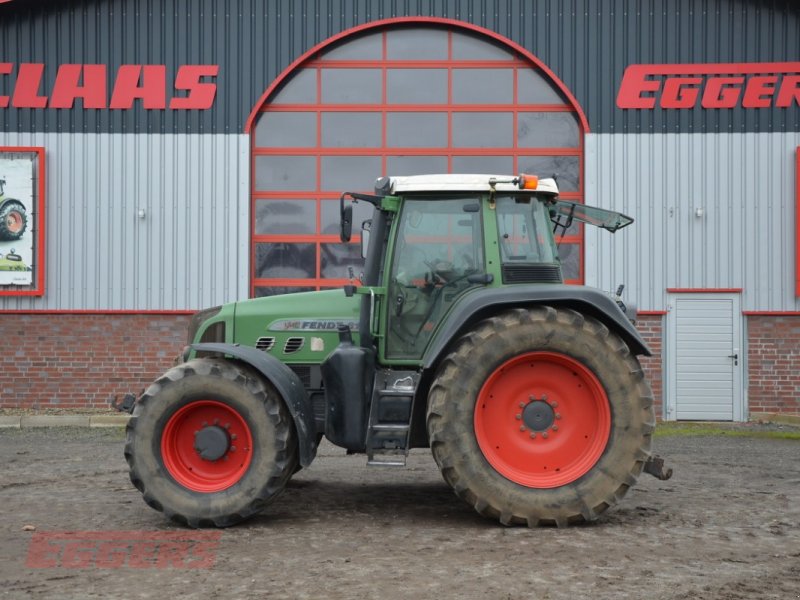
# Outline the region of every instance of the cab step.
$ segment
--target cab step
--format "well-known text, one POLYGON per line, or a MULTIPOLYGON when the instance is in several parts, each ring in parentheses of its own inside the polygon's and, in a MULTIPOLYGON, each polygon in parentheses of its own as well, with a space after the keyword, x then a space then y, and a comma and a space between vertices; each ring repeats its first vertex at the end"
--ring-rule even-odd
POLYGON ((366 444, 368 466, 387 466, 396 467, 405 466, 408 454, 415 393, 419 379, 419 373, 415 371, 399 371, 383 370, 377 372, 371 402, 366 444))

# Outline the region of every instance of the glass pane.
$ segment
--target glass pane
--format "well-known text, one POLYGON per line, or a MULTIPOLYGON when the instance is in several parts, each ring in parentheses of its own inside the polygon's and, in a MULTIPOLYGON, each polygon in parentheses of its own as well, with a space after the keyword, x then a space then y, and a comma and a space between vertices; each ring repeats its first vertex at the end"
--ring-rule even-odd
POLYGON ((447 71, 443 69, 388 69, 387 74, 387 102, 391 104, 446 104, 448 99, 447 80, 447 71))
POLYGON ((421 156, 411 155, 409 156, 393 156, 387 157, 387 164, 386 175, 391 176, 395 176, 447 173, 447 156, 421 156))
POLYGON ((327 50, 321 57, 326 60, 382 60, 382 47, 383 33, 375 33, 356 38, 348 37, 346 41, 330 50, 327 50))
POLYGON ((452 135, 454 147, 484 148, 493 147, 504 147, 509 148, 513 146, 513 119, 511 113, 470 113, 453 113, 452 118, 452 135))
POLYGON ((478 197, 465 197, 460 199, 432 200, 423 198, 406 201, 401 213, 388 287, 388 294, 393 308, 390 312, 387 348, 390 355, 396 357, 420 357, 437 325, 452 304, 464 291, 476 285, 468 281, 469 275, 484 271, 480 205, 478 197))
POLYGON ((375 180, 381 176, 381 158, 374 156, 322 156, 322 175, 321 188, 326 191, 334 191, 338 192, 349 191, 364 191, 371 192, 374 188, 375 180))
MULTIPOLYGON (((329 235, 338 235, 340 230, 340 209, 338 200, 321 200, 321 233, 329 235)), ((366 202, 353 203, 353 234, 358 234, 364 221, 372 218, 374 209, 372 205, 366 202)))
POLYGON ((565 222, 570 218, 581 221, 594 226, 605 229, 613 233, 633 223, 633 219, 621 213, 617 212, 567 201, 558 201, 554 208, 555 213, 565 222))
POLYGON ((255 298, 269 296, 303 292, 314 291, 315 287, 297 287, 275 286, 268 287, 255 287, 255 298))
POLYGON ((255 131, 255 147, 317 147, 317 122, 316 113, 306 112, 267 112, 260 115, 255 131))
POLYGON ((442 29, 418 28, 410 29, 398 28, 387 31, 387 59, 392 60, 448 60, 448 46, 447 31, 442 29))
POLYGON ((518 104, 566 104, 567 100, 555 86, 538 71, 533 69, 520 69, 517 71, 518 79, 518 104))
POLYGON ((563 147, 578 148, 580 139, 580 133, 577 119, 573 113, 545 112, 539 112, 533 113, 518 113, 518 146, 542 148, 547 147, 559 148, 563 147))
POLYGON ((294 74, 273 96, 269 101, 274 104, 313 104, 317 103, 317 92, 316 69, 301 69, 294 74))
POLYGON ((553 263, 555 259, 555 251, 550 234, 551 224, 547 210, 542 202, 534 199, 505 196, 497 198, 497 220, 501 258, 504 263, 553 263))
POLYGON ((316 245, 312 243, 256 243, 255 278, 282 278, 293 279, 314 278, 316 273, 316 245))
POLYGON ((380 103, 382 99, 382 90, 381 71, 377 69, 355 69, 345 68, 341 69, 322 69, 321 80, 321 102, 327 104, 371 104, 380 103))
POLYGON ((580 262, 581 244, 570 244, 562 243, 559 247, 559 254, 561 261, 562 273, 564 280, 580 280, 580 262))
POLYGON ((454 32, 452 34, 452 48, 454 60, 510 60, 514 58, 512 53, 482 37, 478 37, 474 35, 454 32))
POLYGON ((453 173, 475 173, 482 174, 511 175, 514 173, 513 164, 513 157, 509 156, 454 156, 452 161, 453 173))
POLYGON ((257 191, 268 191, 313 190, 317 187, 315 183, 316 165, 316 158, 312 156, 255 156, 255 186, 257 191))
POLYGON ((316 203, 312 200, 271 200, 256 200, 255 213, 255 234, 259 235, 266 234, 303 234, 316 233, 316 203))
POLYGON ((452 73, 453 79, 453 103, 458 104, 511 104, 513 100, 513 69, 453 69, 452 73))
POLYGON ((446 147, 448 142, 447 137, 447 113, 432 113, 428 112, 412 113, 387 113, 387 147, 417 148, 430 147, 446 147))
POLYGON ((359 113, 335 112, 335 113, 322 113, 322 147, 377 147, 381 146, 382 126, 382 115, 378 113, 359 113))
POLYGON ((350 278, 348 267, 352 267, 354 277, 358 277, 363 270, 364 259, 361 256, 361 249, 360 244, 340 244, 332 243, 326 244, 321 244, 320 263, 320 269, 321 277, 326 278, 350 278))
POLYGON ((558 187, 561 192, 579 190, 579 157, 575 156, 520 156, 518 160, 519 172, 537 175, 541 178, 549 178, 555 174, 558 187))

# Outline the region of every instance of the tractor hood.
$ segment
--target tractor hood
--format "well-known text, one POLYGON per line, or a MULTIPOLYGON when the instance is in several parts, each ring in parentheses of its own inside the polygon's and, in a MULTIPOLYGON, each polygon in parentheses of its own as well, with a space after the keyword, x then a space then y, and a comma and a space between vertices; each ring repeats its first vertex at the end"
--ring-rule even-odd
POLYGON ((338 325, 348 325, 353 332, 357 333, 360 302, 358 296, 347 297, 342 289, 323 291, 289 294, 242 301, 235 304, 234 316, 233 343, 255 347, 266 352, 287 363, 321 363, 339 342, 338 325))

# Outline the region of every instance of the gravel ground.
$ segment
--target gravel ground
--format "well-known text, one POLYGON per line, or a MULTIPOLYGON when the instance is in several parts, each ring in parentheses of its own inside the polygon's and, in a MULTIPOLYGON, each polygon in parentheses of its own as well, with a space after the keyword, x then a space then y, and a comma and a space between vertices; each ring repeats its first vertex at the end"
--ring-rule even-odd
POLYGON ((191 532, 172 525, 145 504, 128 479, 121 430, 53 429, 45 430, 0 430, 0 455, 5 466, 0 474, 0 596, 11 598, 163 598, 167 597, 372 598, 699 598, 703 599, 800 598, 800 441, 722 435, 657 437, 654 448, 676 472, 666 483, 645 475, 625 499, 595 524, 564 529, 506 528, 484 519, 459 500, 443 482, 428 450, 413 450, 407 469, 366 469, 364 456, 352 456, 325 444, 313 466, 295 475, 285 493, 259 518, 220 532, 211 568, 104 568, 100 566, 32 568, 25 562, 32 539, 57 531, 126 532, 191 532))

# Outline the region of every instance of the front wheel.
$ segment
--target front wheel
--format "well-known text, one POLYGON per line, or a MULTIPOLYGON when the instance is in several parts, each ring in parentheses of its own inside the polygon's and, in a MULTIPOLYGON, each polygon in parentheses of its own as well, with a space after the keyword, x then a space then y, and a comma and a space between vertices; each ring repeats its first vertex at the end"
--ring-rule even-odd
POLYGON ((592 520, 621 499, 636 480, 649 454, 654 423, 653 398, 640 366, 623 341, 596 320, 569 309, 542 306, 527 310, 512 310, 483 321, 456 343, 452 352, 443 360, 430 391, 427 423, 432 452, 446 482, 480 513, 506 524, 555 524, 559 526, 592 520))
POLYGON ((227 360, 202 358, 173 367, 148 388, 137 403, 127 427, 126 458, 129 464, 131 480, 151 507, 163 512, 171 519, 193 527, 212 526, 225 527, 241 521, 257 513, 278 496, 295 469, 297 456, 294 426, 283 402, 274 389, 246 368, 227 360))

